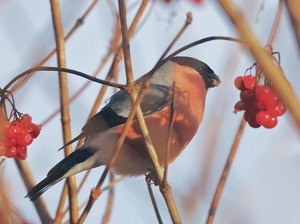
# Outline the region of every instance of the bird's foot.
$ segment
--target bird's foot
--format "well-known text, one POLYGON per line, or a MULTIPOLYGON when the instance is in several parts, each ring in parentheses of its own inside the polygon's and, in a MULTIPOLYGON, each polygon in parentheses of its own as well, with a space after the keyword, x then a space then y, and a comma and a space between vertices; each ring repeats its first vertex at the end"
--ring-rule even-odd
POLYGON ((154 170, 152 169, 151 169, 148 171, 150 172, 145 175, 146 177, 146 181, 151 184, 153 183, 156 187, 157 186, 159 185, 159 181, 157 176, 154 170))

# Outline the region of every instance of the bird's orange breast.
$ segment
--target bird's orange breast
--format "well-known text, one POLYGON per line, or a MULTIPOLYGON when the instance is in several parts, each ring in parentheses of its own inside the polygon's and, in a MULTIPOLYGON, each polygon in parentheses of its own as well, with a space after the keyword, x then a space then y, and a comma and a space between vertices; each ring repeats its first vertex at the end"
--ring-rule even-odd
MULTIPOLYGON (((173 128, 171 136, 171 144, 169 156, 169 164, 176 159, 176 158, 182 151, 195 135, 202 120, 206 94, 206 87, 203 78, 194 70, 191 68, 184 71, 187 71, 174 73, 172 78, 174 81, 175 86, 174 107, 174 119, 173 128)), ((165 160, 165 150, 167 149, 168 131, 170 119, 171 106, 169 104, 159 112, 145 116, 145 120, 154 146, 156 150, 160 164, 163 165, 165 160)), ((139 127, 137 121, 134 121, 127 135, 126 144, 130 145, 136 152, 145 158, 149 158, 143 139, 141 136, 139 127)), ((122 126, 118 126, 118 131, 122 132, 122 126)))

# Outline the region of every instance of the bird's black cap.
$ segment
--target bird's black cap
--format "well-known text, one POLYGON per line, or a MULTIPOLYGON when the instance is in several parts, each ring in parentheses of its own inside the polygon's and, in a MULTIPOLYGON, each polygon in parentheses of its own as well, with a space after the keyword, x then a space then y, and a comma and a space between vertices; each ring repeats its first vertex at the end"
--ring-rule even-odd
POLYGON ((187 66, 191 67, 197 71, 203 78, 205 82, 206 86, 206 88, 209 88, 218 86, 221 82, 219 78, 209 66, 203 62, 194 58, 188 57, 183 57, 179 56, 171 59, 170 60, 178 64, 183 66, 187 66))

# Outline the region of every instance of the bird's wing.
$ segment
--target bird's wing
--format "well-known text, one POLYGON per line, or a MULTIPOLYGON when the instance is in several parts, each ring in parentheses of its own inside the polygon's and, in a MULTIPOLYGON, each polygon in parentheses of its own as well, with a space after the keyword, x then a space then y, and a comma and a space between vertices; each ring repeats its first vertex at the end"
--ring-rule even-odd
MULTIPOLYGON (((83 127, 82 132, 82 137, 86 137, 94 135, 112 128, 125 123, 130 112, 131 108, 131 102, 129 97, 124 91, 120 91, 111 97, 111 99, 107 105, 99 112, 90 119, 88 120, 87 124, 83 127)), ((142 111, 145 116, 159 111, 163 108, 170 103, 170 88, 162 85, 156 84, 151 84, 146 93, 140 104, 142 111)))
MULTIPOLYGON (((82 133, 64 145, 58 150, 60 150, 82 138, 86 138, 105 131, 125 123, 130 112, 131 108, 131 102, 129 96, 123 91, 121 90, 114 94, 111 98, 108 104, 92 117, 90 118, 82 129, 82 133)), ((145 95, 141 102, 141 108, 144 116, 154 113, 158 112, 170 103, 170 87, 162 85, 152 83, 147 90, 145 95)), ((142 80, 138 80, 138 84, 140 84, 142 80)))

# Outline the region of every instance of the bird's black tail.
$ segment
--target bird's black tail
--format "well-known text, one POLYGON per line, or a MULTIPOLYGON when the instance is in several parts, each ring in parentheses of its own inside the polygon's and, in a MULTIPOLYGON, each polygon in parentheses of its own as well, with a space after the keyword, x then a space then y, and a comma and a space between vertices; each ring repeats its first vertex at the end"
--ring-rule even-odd
POLYGON ((30 190, 26 196, 27 197, 32 201, 36 200, 39 196, 41 196, 44 192, 57 183, 61 180, 63 175, 52 175, 48 176, 35 186, 30 190))
POLYGON ((36 200, 38 197, 51 187, 57 183, 61 180, 78 172, 83 171, 81 170, 76 171, 74 167, 78 164, 82 163, 93 155, 94 154, 87 149, 80 149, 75 151, 68 156, 62 160, 51 169, 47 175, 48 176, 30 190, 28 194, 25 196, 27 197, 32 201, 36 200))

